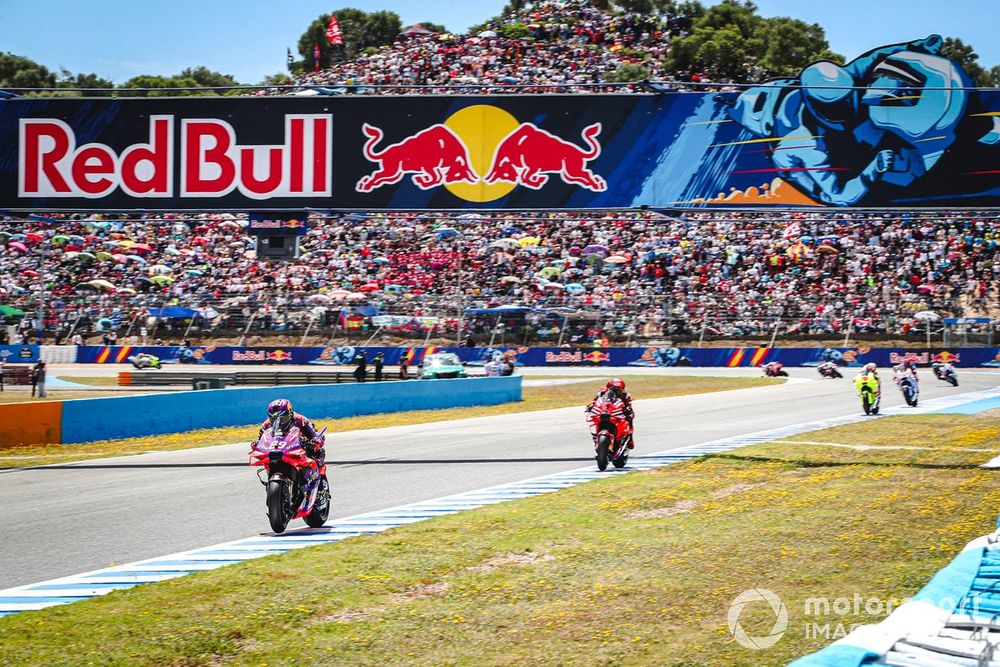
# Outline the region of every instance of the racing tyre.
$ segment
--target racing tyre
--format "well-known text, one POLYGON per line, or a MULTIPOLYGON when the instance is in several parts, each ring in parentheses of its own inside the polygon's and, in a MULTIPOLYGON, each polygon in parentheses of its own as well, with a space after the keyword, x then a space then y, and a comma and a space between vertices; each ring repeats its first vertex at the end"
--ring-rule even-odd
POLYGON ((282 533, 286 528, 289 520, 288 505, 288 493, 287 486, 283 478, 280 477, 269 480, 266 493, 267 511, 269 522, 274 533, 282 533))
POLYGON ((610 439, 607 435, 599 435, 598 440, 596 459, 598 468, 602 471, 606 470, 609 461, 610 439))
POLYGON ((843 375, 838 371, 837 370, 833 370, 832 372, 832 376, 833 378, 842 379, 843 375))
POLYGON ((788 373, 786 371, 782 370, 777 373, 777 376, 784 377, 788 377, 788 373))
POLYGON ((612 464, 616 469, 620 469, 625 467, 627 463, 629 455, 627 449, 620 457, 612 459, 612 464))
POLYGON ((304 521, 308 526, 316 528, 323 526, 326 522, 328 518, 330 509, 330 498, 329 483, 324 475, 320 483, 320 487, 317 493, 317 498, 315 503, 311 512, 304 517, 304 521))
POLYGON ((957 377, 948 377, 948 382, 952 384, 953 388, 958 386, 958 382, 957 377))
POLYGON ((873 407, 872 402, 871 392, 866 390, 862 391, 862 404, 866 415, 872 414, 873 407))
POLYGON ((903 392, 905 400, 908 406, 913 407, 917 407, 917 399, 914 393, 911 389, 905 389, 903 392))

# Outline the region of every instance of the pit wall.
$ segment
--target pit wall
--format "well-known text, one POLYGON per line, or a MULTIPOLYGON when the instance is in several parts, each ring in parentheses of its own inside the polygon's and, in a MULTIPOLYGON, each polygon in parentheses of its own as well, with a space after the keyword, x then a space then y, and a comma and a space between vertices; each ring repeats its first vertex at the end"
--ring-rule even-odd
POLYGON ((379 353, 383 354, 386 366, 395 366, 405 359, 411 366, 418 364, 424 355, 436 352, 453 352, 470 365, 484 365, 487 360, 505 356, 514 357, 518 366, 596 366, 619 367, 625 366, 654 367, 688 366, 709 367, 751 367, 770 362, 779 362, 789 366, 815 366, 827 360, 849 367, 873 362, 882 367, 897 363, 905 358, 913 358, 920 364, 929 364, 932 360, 948 361, 962 367, 1000 367, 1000 348, 932 348, 928 351, 886 347, 798 348, 760 348, 593 347, 585 346, 569 348, 545 347, 486 347, 464 348, 414 347, 186 347, 86 346, 76 347, 0 346, 0 357, 12 363, 31 363, 40 358, 53 363, 82 363, 127 364, 129 357, 144 351, 159 357, 166 364, 195 365, 304 365, 327 366, 352 365, 359 352, 364 351, 369 362, 379 353), (71 359, 65 351, 76 351, 71 359))
POLYGON ((53 443, 72 444, 101 440, 179 433, 197 429, 251 424, 261 420, 268 402, 280 397, 289 399, 297 411, 309 416, 338 418, 370 414, 499 404, 522 400, 521 376, 506 377, 331 385, 317 385, 193 391, 132 396, 0 405, 0 446, 53 443))

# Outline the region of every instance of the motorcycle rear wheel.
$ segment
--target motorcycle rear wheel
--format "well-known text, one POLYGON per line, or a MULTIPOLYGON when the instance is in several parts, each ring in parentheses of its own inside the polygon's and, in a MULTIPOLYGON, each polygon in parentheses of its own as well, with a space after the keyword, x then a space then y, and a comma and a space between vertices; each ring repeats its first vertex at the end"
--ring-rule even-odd
POLYGON ((868 415, 872 414, 872 406, 871 395, 870 391, 866 390, 862 392, 862 403, 865 414, 868 415))
POLYGON ((606 435, 599 435, 598 440, 596 458, 598 468, 602 471, 606 470, 608 465, 610 445, 610 438, 606 435))
POLYGON ((953 387, 957 387, 958 385, 958 381, 956 377, 949 377, 948 380, 952 385, 953 387))
POLYGON ((323 526, 326 522, 328 518, 330 509, 330 500, 329 483, 324 476, 320 483, 320 487, 317 493, 317 499, 312 509, 309 514, 305 515, 304 520, 307 525, 315 528, 323 526))
POLYGON ((620 469, 625 467, 627 463, 629 454, 627 449, 618 457, 612 459, 612 464, 616 469, 620 469))
POLYGON ((274 533, 283 533, 289 523, 289 518, 287 492, 287 487, 283 479, 273 479, 268 482, 266 495, 267 501, 267 511, 269 522, 274 533))

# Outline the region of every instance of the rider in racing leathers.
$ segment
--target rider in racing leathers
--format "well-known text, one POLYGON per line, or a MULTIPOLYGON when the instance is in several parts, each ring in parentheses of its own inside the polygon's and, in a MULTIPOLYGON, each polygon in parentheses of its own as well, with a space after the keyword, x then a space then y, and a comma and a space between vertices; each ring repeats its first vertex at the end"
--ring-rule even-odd
POLYGON ((618 378, 612 378, 606 385, 604 389, 600 391, 586 408, 587 413, 593 408, 594 403, 603 397, 622 400, 623 406, 623 412, 633 433, 630 437, 627 445, 629 449, 633 449, 635 445, 634 440, 634 413, 631 396, 626 392, 624 379, 618 378))
POLYGON ((881 383, 878 375, 876 363, 869 363, 864 366, 859 374, 855 378, 855 386, 858 394, 860 397, 862 391, 863 379, 872 376, 876 382, 876 396, 880 398, 881 394, 881 383))
MULTIPOLYGON (((298 428, 304 440, 304 449, 307 455, 316 461, 318 467, 322 467, 325 462, 325 449, 321 445, 321 441, 315 429, 309 419, 294 412, 291 402, 286 399, 277 399, 270 403, 267 410, 267 419, 262 423, 257 438, 257 442, 266 430, 277 424, 282 431, 287 432, 293 426, 298 428)), ((251 449, 256 445, 256 441, 251 444, 251 449)))
POLYGON ((908 376, 912 376, 917 389, 919 390, 919 378, 917 374, 917 370, 916 363, 912 360, 906 360, 894 367, 894 380, 898 385, 900 381, 908 376))

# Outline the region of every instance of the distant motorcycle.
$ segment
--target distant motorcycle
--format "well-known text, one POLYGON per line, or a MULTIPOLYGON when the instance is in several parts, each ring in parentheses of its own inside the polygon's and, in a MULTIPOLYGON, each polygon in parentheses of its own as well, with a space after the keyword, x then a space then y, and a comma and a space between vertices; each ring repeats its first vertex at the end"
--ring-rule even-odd
POLYGON ((821 377, 835 379, 843 378, 843 375, 839 371, 836 365, 828 362, 820 365, 817 369, 821 377))
POLYGON ((939 362, 934 362, 932 365, 932 369, 936 378, 940 380, 948 382, 954 387, 958 386, 957 374, 954 367, 950 364, 943 364, 939 362))
POLYGON ((128 357, 127 359, 136 369, 140 370, 148 368, 153 369, 161 369, 161 363, 160 358, 150 354, 140 353, 140 354, 128 357))
POLYGON ((880 408, 880 392, 879 383, 872 374, 865 376, 858 376, 855 381, 861 400, 863 409, 866 415, 877 415, 880 408))
POLYGON ((914 376, 910 372, 897 377, 896 376, 895 380, 902 394, 906 403, 911 407, 916 407, 918 403, 919 386, 914 376))
POLYGON ((632 435, 632 431, 624 412, 624 403, 619 399, 598 398, 588 410, 587 417, 595 447, 595 457, 599 470, 604 471, 610 461, 615 468, 623 468, 627 463, 629 452, 628 444, 632 435))
POLYGON ((787 377, 788 373, 783 370, 783 364, 776 362, 772 362, 763 366, 764 377, 787 377))
MULTIPOLYGON (((299 429, 294 426, 285 434, 275 425, 263 433, 251 450, 249 465, 259 466, 258 477, 266 489, 267 514, 271 528, 276 533, 283 533, 291 519, 302 518, 309 527, 320 527, 327 521, 330 508, 330 493, 325 464, 321 467, 305 453, 299 429), (262 474, 266 472, 266 480, 262 474)), ((320 447, 325 443, 325 427, 319 435, 320 447)))

